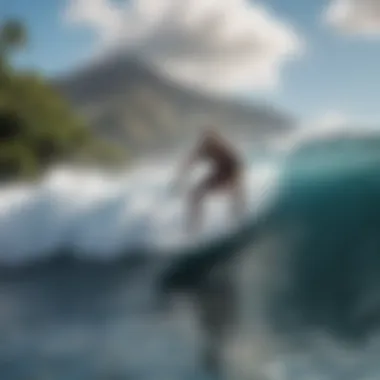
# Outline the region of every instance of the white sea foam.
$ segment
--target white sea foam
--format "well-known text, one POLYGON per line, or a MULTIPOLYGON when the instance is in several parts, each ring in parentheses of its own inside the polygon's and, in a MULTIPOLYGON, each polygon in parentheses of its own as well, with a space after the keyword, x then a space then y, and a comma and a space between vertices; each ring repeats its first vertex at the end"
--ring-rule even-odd
MULTIPOLYGON (((145 248, 162 252, 171 247, 179 248, 183 245, 194 242, 186 239, 184 225, 186 192, 173 192, 171 188, 175 172, 172 164, 162 163, 146 163, 121 174, 112 174, 105 172, 68 167, 57 167, 47 174, 41 182, 31 185, 10 185, 0 188, 0 264, 8 263, 15 264, 47 255, 54 254, 63 248, 69 248, 77 254, 91 258, 109 259, 122 254, 126 255, 135 253, 145 248)), ((276 177, 276 171, 273 165, 260 164, 248 167, 246 180, 249 199, 247 212, 252 213, 257 212, 264 204, 269 195, 268 191, 276 177)), ((223 196, 218 196, 206 203, 204 232, 202 236, 209 236, 228 228, 227 203, 223 196)))

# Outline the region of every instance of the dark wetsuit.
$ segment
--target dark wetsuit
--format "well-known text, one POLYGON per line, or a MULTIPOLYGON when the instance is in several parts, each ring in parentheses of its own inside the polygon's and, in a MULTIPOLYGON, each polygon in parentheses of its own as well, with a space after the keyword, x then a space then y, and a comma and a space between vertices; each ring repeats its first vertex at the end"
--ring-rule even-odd
POLYGON ((223 145, 215 142, 205 140, 202 144, 198 152, 198 157, 211 162, 213 167, 211 175, 202 183, 202 188, 209 190, 226 186, 233 185, 240 176, 241 167, 241 163, 233 151, 223 145))
MULTIPOLYGON (((227 190, 232 197, 233 215, 237 220, 244 214, 245 196, 243 181, 243 162, 233 149, 217 135, 212 134, 205 137, 190 159, 190 164, 195 160, 210 161, 213 167, 210 175, 190 193, 188 228, 191 233, 198 232, 201 226, 202 200, 204 196, 211 192, 221 190, 227 190)), ((223 360, 223 347, 228 338, 229 330, 233 324, 235 308, 234 301, 236 296, 231 285, 229 270, 225 271, 228 267, 221 265, 201 284, 198 290, 198 297, 200 309, 200 321, 205 333, 204 350, 202 354, 203 367, 213 375, 217 376, 221 373, 223 360)))
POLYGON ((201 207, 201 202, 206 195, 215 191, 228 191, 232 197, 233 212, 235 217, 239 217, 242 213, 244 209, 245 199, 243 181, 243 164, 234 150, 217 135, 207 135, 203 140, 201 144, 190 159, 191 164, 194 160, 209 161, 212 165, 212 173, 208 176, 190 192, 189 207, 189 231, 195 232, 200 227, 201 207))

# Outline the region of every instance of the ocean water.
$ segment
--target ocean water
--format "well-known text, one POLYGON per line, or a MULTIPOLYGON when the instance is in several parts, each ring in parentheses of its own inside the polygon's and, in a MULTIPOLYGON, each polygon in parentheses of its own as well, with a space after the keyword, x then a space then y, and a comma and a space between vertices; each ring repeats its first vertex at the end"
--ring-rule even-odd
MULTIPOLYGON (((12 380, 49 379, 97 379, 212 379, 199 364, 204 338, 198 310, 187 296, 178 298, 169 305, 162 301, 158 284, 166 276, 173 276, 185 266, 194 265, 189 283, 210 275, 204 257, 211 256, 209 262, 231 267, 229 280, 236 290, 233 306, 238 311, 232 334, 225 344, 224 378, 281 380, 314 379, 372 379, 380 377, 378 328, 380 319, 380 237, 380 156, 373 136, 364 139, 354 136, 348 140, 331 138, 304 141, 288 154, 276 152, 251 161, 247 171, 248 206, 246 223, 240 231, 231 233, 225 198, 219 196, 207 202, 205 224, 202 235, 193 240, 184 233, 185 196, 173 188, 174 168, 170 162, 146 163, 126 173, 114 174, 63 167, 54 169, 42 182, 32 185, 11 185, 0 189, 0 378, 12 380)), ((202 298, 206 305, 211 301, 205 294, 202 298)))

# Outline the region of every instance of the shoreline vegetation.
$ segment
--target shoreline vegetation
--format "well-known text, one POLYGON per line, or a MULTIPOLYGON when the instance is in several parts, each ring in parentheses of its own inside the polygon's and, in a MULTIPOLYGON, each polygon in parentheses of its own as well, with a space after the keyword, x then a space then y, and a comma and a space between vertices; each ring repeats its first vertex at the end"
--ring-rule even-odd
POLYGON ((88 165, 98 165, 113 168, 126 162, 127 154, 118 146, 95 135, 80 116, 75 113, 66 101, 48 82, 41 72, 19 70, 13 63, 14 55, 27 45, 28 39, 26 28, 17 20, 7 20, 0 24, 0 182, 34 180, 41 177, 53 165, 67 162, 88 165))

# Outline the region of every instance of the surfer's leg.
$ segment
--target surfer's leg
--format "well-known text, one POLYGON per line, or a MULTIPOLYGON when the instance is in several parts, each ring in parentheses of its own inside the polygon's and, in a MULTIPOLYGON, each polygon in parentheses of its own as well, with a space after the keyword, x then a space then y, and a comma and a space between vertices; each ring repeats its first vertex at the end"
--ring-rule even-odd
POLYGON ((229 269, 229 264, 227 265, 219 265, 211 270, 207 277, 202 283, 198 291, 198 301, 200 325, 203 336, 202 365, 205 370, 214 375, 221 376, 224 369, 223 364, 225 360, 224 353, 232 325, 233 325, 235 316, 235 295, 233 286, 230 280, 229 269))
POLYGON ((232 180, 230 190, 231 194, 232 216, 235 221, 241 221, 244 215, 246 204, 246 196, 244 188, 244 184, 241 176, 238 176, 232 180))
POLYGON ((222 168, 217 170, 212 174, 205 180, 191 193, 189 205, 189 228, 192 233, 196 231, 196 229, 200 227, 200 225, 202 214, 202 202, 205 196, 210 193, 225 189, 229 185, 230 179, 230 173, 222 168))
POLYGON ((203 337, 203 345, 201 355, 201 364, 204 370, 213 375, 220 375, 222 358, 223 334, 223 322, 224 310, 220 310, 217 306, 218 303, 216 299, 220 294, 215 292, 210 283, 210 280, 206 280, 208 286, 203 286, 198 296, 200 324, 203 337))
POLYGON ((199 230, 202 217, 202 203, 203 199, 207 193, 209 186, 208 181, 204 181, 197 187, 191 192, 189 201, 188 220, 187 231, 191 233, 191 234, 195 233, 199 230))
POLYGON ((202 202, 206 195, 215 191, 225 186, 226 180, 224 173, 218 170, 217 170, 207 178, 191 192, 189 204, 189 209, 188 216, 189 214, 188 224, 189 232, 194 233, 201 227, 202 217, 202 202))

